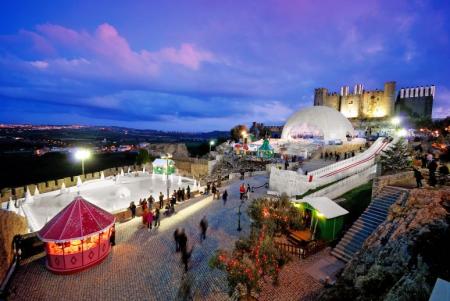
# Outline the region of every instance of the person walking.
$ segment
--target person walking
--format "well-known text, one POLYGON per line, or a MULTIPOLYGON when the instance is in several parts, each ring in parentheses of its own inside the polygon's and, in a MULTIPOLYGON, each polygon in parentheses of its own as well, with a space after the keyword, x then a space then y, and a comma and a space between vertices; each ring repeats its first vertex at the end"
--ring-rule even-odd
POLYGON ((181 232, 179 228, 177 228, 174 232, 174 237, 176 248, 176 252, 179 252, 180 250, 180 236, 181 232))
POLYGON ((131 212, 132 218, 134 219, 136 215, 136 206, 134 202, 131 202, 129 208, 131 212))
POLYGON ((217 189, 214 182, 211 189, 211 190, 213 197, 213 199, 216 198, 217 189))
POLYGON ((155 200, 153 196, 151 194, 148 200, 148 205, 150 209, 153 209, 153 207, 155 200))
POLYGON ((171 207, 171 210, 173 214, 175 211, 176 198, 176 194, 175 192, 172 196, 170 203, 171 207))
POLYGON ((243 182, 240 186, 239 190, 240 194, 240 200, 244 200, 243 199, 246 189, 244 184, 243 182))
POLYGON ((186 235, 185 230, 186 229, 182 228, 179 234, 178 242, 179 244, 179 250, 182 252, 186 252, 187 248, 187 244, 188 240, 186 235))
POLYGON ((156 208, 155 211, 154 219, 155 223, 155 228, 160 226, 160 209, 158 208, 156 208))
POLYGON ((147 226, 149 232, 152 228, 153 222, 153 213, 150 209, 147 213, 147 226))
POLYGON ((225 207, 227 201, 228 195, 228 194, 227 190, 225 190, 222 195, 223 203, 225 207))
POLYGON ((181 258, 181 260, 184 266, 184 271, 187 272, 188 270, 189 261, 193 251, 193 245, 189 251, 186 250, 182 251, 181 258))
POLYGON ((437 181, 435 173, 437 169, 437 165, 436 161, 432 159, 428 164, 429 176, 429 185, 433 187, 437 184, 437 181))
POLYGON ((111 231, 110 242, 111 246, 115 246, 115 225, 113 225, 111 229, 111 231))
POLYGON ((162 209, 164 204, 164 194, 163 196, 162 192, 160 192, 159 199, 159 205, 160 209, 162 209))
POLYGON ((419 188, 423 187, 422 182, 423 176, 419 170, 415 168, 413 168, 414 174, 414 176, 416 180, 417 188, 419 188))
POLYGON ((208 226, 208 222, 205 215, 200 222, 201 236, 201 240, 205 240, 206 238, 206 233, 208 226))
POLYGON ((186 188, 187 194, 187 199, 189 200, 191 196, 190 186, 188 184, 187 190, 186 188))

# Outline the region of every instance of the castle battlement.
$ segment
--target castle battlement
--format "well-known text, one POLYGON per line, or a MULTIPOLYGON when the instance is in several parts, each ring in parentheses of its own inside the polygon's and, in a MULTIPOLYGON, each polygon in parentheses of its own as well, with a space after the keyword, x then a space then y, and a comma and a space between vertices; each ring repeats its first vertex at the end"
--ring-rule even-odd
POLYGON ((400 99, 407 98, 411 98, 426 97, 430 96, 434 98, 435 94, 435 85, 431 85, 429 86, 422 86, 402 88, 400 89, 399 96, 400 99))
POLYGON ((384 83, 384 89, 365 90, 363 84, 355 84, 352 92, 350 92, 350 87, 346 85, 340 87, 340 93, 333 92, 329 92, 327 88, 317 88, 314 92, 314 106, 326 106, 331 107, 339 111, 348 118, 383 118, 393 116, 394 112, 399 113, 404 110, 406 114, 414 113, 414 115, 429 117, 431 118, 432 103, 435 95, 435 85, 406 88, 402 88, 396 96, 396 81, 389 81, 384 83), (409 100, 407 106, 403 100, 409 100))

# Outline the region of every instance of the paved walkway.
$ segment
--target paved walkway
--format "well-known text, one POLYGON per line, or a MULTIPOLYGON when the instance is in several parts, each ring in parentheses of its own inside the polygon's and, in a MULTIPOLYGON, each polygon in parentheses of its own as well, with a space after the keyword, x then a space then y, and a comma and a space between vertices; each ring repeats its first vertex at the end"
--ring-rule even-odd
MULTIPOLYGON (((178 227, 185 227, 189 240, 189 246, 195 245, 188 274, 192 280, 193 290, 202 300, 229 300, 225 275, 222 271, 209 269, 208 262, 210 256, 219 248, 231 249, 239 235, 248 235, 250 222, 246 213, 241 216, 242 233, 237 232, 237 209, 239 205, 238 187, 241 181, 237 181, 228 186, 229 199, 225 207, 221 200, 207 201, 195 201, 169 218, 162 220, 160 228, 149 232, 141 227, 141 219, 137 218, 126 223, 117 225, 116 245, 107 259, 100 265, 74 275, 55 275, 46 270, 44 258, 19 267, 10 286, 10 300, 176 300, 177 294, 183 273, 180 257, 174 250, 173 232, 178 227), (207 238, 202 244, 199 240, 199 221, 205 214, 209 221, 207 238)), ((244 182, 254 186, 260 186, 269 180, 266 176, 256 176, 244 182)), ((250 197, 257 197, 266 193, 266 188, 259 188, 250 197)), ((246 212, 247 202, 241 209, 246 212)))

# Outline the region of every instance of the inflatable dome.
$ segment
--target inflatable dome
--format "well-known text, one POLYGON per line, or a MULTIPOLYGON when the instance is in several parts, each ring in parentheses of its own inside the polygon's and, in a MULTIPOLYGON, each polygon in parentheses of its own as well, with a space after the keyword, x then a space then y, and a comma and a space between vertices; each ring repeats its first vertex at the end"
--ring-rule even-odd
POLYGON ((282 139, 294 140, 297 139, 308 139, 312 138, 317 139, 322 139, 326 141, 339 139, 345 142, 347 135, 354 136, 354 131, 353 126, 345 116, 333 108, 322 106, 313 106, 301 110, 290 116, 285 125, 282 132, 282 139))

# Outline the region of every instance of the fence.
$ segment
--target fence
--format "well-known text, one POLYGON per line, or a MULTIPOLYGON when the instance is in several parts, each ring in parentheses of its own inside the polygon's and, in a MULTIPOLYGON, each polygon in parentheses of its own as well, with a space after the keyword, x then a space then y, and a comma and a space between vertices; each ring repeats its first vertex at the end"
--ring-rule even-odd
POLYGON ((314 197, 325 196, 331 199, 334 199, 355 188, 366 183, 371 180, 375 177, 377 166, 373 165, 358 173, 343 180, 308 195, 308 197, 314 197))

